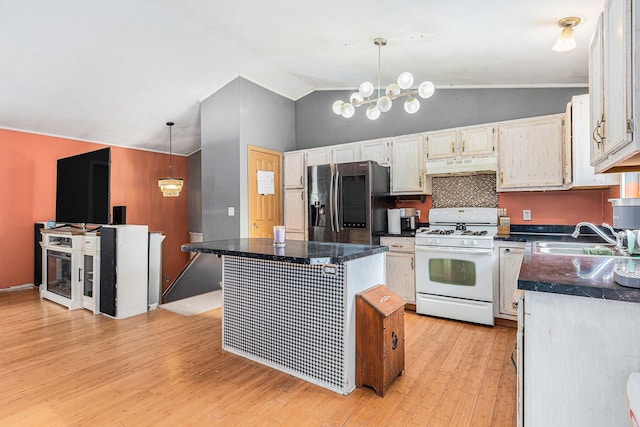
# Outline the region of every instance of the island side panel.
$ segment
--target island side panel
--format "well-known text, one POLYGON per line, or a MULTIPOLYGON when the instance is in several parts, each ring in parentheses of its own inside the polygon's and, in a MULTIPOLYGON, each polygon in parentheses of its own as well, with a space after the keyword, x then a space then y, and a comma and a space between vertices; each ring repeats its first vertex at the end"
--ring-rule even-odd
POLYGON ((356 304, 355 295, 377 285, 386 284, 386 252, 361 258, 345 263, 346 267, 346 279, 347 287, 345 295, 346 316, 345 333, 349 344, 346 348, 346 362, 345 381, 350 392, 355 389, 356 373, 356 304))
POLYGON ((243 257, 225 256, 223 262, 223 349, 285 372, 333 391, 345 394, 350 393, 345 382, 345 292, 344 265, 304 265, 243 257))

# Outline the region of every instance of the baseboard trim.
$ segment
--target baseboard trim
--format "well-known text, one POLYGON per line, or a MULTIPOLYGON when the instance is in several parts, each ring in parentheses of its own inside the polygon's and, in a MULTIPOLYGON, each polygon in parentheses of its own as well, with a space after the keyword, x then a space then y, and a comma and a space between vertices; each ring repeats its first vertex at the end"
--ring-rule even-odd
POLYGON ((24 285, 20 285, 12 286, 8 288, 0 288, 0 292, 11 292, 29 289, 37 287, 33 284, 22 284, 24 285))

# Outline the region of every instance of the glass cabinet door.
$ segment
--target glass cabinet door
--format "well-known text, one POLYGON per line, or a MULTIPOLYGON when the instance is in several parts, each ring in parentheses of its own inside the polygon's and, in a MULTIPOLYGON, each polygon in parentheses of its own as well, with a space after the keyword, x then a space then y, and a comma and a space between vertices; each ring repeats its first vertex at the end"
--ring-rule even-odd
POLYGON ((93 255, 86 255, 85 253, 84 258, 83 291, 83 295, 86 297, 93 298, 94 273, 94 269, 93 271, 94 263, 94 259, 93 255))
POLYGON ((71 287, 72 283, 71 270, 71 254, 52 250, 47 250, 47 274, 46 289, 51 292, 69 299, 71 299, 71 287))

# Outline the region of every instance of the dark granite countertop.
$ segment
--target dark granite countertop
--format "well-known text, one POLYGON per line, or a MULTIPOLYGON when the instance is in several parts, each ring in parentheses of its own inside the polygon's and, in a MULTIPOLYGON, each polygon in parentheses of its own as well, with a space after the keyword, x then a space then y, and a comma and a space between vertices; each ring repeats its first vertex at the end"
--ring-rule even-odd
POLYGON ((306 241, 287 240, 285 247, 279 248, 273 247, 273 239, 244 238, 242 239, 234 239, 184 244, 181 248, 185 253, 189 251, 224 255, 228 255, 295 263, 316 265, 327 264, 339 264, 356 259, 389 251, 387 247, 383 246, 337 243, 306 241))
POLYGON ((634 302, 640 302, 640 289, 624 287, 614 282, 613 271, 616 265, 630 262, 639 263, 640 259, 633 259, 626 257, 604 256, 570 255, 549 254, 538 252, 534 241, 529 241, 526 246, 524 258, 518 279, 518 288, 524 290, 545 292, 594 298, 634 302))

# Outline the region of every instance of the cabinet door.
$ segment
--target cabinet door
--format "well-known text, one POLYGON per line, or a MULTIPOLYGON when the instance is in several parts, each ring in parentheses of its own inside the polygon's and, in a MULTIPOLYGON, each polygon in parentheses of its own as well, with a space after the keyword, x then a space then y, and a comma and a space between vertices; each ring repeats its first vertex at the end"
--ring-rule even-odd
POLYGON ((323 148, 319 149, 306 150, 307 158, 307 166, 311 166, 318 165, 327 164, 331 163, 332 159, 332 153, 331 148, 323 148))
POLYGON ((369 160, 374 161, 380 164, 385 166, 389 165, 390 161, 389 147, 390 143, 386 140, 381 140, 377 141, 374 141, 362 143, 360 145, 360 160, 369 160))
POLYGON ((303 188, 304 184, 305 167, 304 152, 292 152, 290 153, 284 153, 284 188, 303 188))
POLYGON ((386 275, 387 287, 404 299, 406 302, 415 303, 415 283, 414 260, 414 254, 408 253, 387 252, 386 257, 386 275))
POLYGON ((604 113, 604 93, 603 89, 604 77, 603 72, 604 66, 602 30, 603 32, 603 18, 602 13, 599 16, 596 28, 589 47, 589 86, 590 118, 589 134, 590 142, 590 165, 596 165, 604 158, 604 151, 603 138, 604 126, 602 122, 604 113))
POLYGON ((564 114, 535 119, 504 123, 499 126, 499 170, 498 191, 546 189, 562 189, 565 183, 566 174, 565 165, 564 134, 563 128, 564 122, 564 114))
POLYGON ((510 247, 500 247, 499 252, 499 310, 500 314, 517 317, 517 308, 512 307, 515 300, 514 294, 517 289, 517 280, 524 255, 524 248, 510 247))
POLYGON ((391 167, 391 193, 423 193, 423 165, 421 153, 421 137, 412 137, 410 138, 394 139, 392 142, 392 157, 393 159, 391 167))
POLYGON ((584 95, 574 96, 572 99, 570 113, 571 121, 570 126, 566 125, 565 127, 571 129, 571 139, 573 174, 573 188, 582 187, 592 187, 614 185, 619 185, 619 175, 615 173, 600 174, 596 174, 594 168, 590 163, 590 145, 593 146, 593 141, 590 136, 590 114, 589 109, 590 97, 588 93, 584 95))
POLYGON ((631 135, 627 130, 628 123, 633 116, 631 100, 632 87, 631 78, 632 63, 631 34, 631 0, 609 0, 605 5, 603 26, 604 32, 604 92, 605 130, 604 149, 605 155, 614 152, 628 144, 631 140, 631 135))
POLYGON ((495 148, 495 128, 490 126, 488 127, 479 127, 462 129, 460 132, 461 140, 461 156, 476 156, 492 154, 495 148))
POLYGON ((426 153, 428 159, 454 158, 456 155, 456 148, 457 134, 456 130, 449 131, 430 133, 426 135, 426 153))
POLYGON ((332 150, 332 159, 334 163, 345 163, 357 161, 359 157, 359 148, 357 144, 344 144, 342 145, 334 146, 332 150))
POLYGON ((287 233, 291 232, 296 233, 304 233, 306 228, 305 199, 305 189, 289 189, 284 191, 284 223, 287 233))

